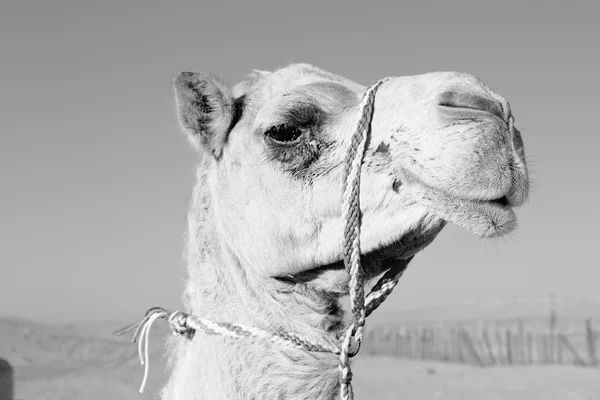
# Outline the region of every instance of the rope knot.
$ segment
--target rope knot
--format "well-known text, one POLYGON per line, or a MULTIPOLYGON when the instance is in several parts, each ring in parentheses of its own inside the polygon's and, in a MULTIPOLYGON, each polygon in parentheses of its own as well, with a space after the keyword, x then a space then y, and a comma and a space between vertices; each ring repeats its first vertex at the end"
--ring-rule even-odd
POLYGON ((341 370, 340 377, 340 383, 343 384, 347 385, 351 383, 353 376, 353 374, 350 368, 344 368, 341 370))
POLYGON ((192 339, 194 335, 195 330, 189 326, 188 321, 188 314, 184 313, 180 311, 175 311, 169 315, 168 320, 169 323, 172 328, 174 334, 177 334, 185 337, 188 339, 192 339))
POLYGON ((352 323, 348 328, 344 337, 342 341, 341 347, 343 352, 349 357, 354 357, 359 351, 361 346, 362 340, 362 332, 363 328, 355 323, 352 323))

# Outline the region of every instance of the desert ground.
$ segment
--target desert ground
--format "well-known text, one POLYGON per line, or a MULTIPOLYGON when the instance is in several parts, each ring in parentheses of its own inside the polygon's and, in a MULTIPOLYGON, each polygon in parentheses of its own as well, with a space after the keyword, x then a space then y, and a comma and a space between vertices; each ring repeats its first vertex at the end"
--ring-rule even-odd
MULTIPOLYGON (((122 326, 117 323, 87 324, 60 326, 8 318, 0 318, 0 356, 11 363, 15 371, 15 398, 35 400, 104 400, 108 399, 139 400, 158 399, 158 392, 166 377, 166 363, 163 354, 164 337, 169 334, 165 326, 155 326, 151 334, 151 351, 150 378, 144 395, 137 393, 144 371, 137 360, 137 349, 129 341, 112 338, 110 333, 122 326)), ((481 399, 500 400, 600 400, 600 369, 565 366, 530 366, 482 368, 471 366, 406 360, 389 357, 358 356, 354 368, 354 385, 357 399, 395 399, 418 400, 422 399, 469 400, 481 399)))

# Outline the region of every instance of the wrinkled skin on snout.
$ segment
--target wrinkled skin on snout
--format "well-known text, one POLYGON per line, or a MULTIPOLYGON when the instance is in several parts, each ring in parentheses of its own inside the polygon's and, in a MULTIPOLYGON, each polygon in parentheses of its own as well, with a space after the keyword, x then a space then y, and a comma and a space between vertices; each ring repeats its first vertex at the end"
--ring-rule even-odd
MULTIPOLYGON (((341 262, 343 220, 341 214, 344 158, 361 112, 359 103, 367 87, 308 65, 296 64, 271 72, 255 72, 245 81, 231 88, 209 75, 182 72, 175 81, 178 118, 192 144, 203 152, 217 228, 216 234, 222 243, 244 266, 253 280, 276 280, 282 283, 304 281, 321 290, 343 293, 347 291, 347 275, 341 262)), ((509 103, 471 75, 451 72, 440 72, 421 75, 393 78, 382 85, 377 92, 369 139, 362 168, 361 191, 362 228, 361 241, 364 265, 372 277, 389 263, 409 258, 431 242, 447 222, 454 223, 481 237, 493 237, 509 233, 517 226, 513 207, 521 205, 528 196, 528 178, 522 138, 517 129, 510 129, 509 103)))

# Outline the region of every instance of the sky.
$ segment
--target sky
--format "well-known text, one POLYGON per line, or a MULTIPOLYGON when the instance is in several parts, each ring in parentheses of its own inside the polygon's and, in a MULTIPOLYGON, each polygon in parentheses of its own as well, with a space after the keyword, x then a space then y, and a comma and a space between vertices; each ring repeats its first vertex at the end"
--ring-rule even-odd
POLYGON ((520 229, 509 237, 486 241, 450 225, 429 248, 414 259, 398 288, 382 308, 391 311, 473 301, 521 297, 600 298, 598 187, 600 133, 598 127, 599 56, 598 6, 586 1, 554 6, 545 1, 464 2, 286 1, 229 2, 132 0, 126 1, 24 1, 2 3, 0 20, 0 316, 66 322, 138 319, 150 306, 179 307, 185 279, 182 253, 186 213, 194 178, 196 156, 176 124, 171 85, 173 76, 182 71, 212 72, 233 85, 254 69, 272 70, 292 62, 307 62, 367 85, 383 77, 449 70, 473 73, 511 102, 517 125, 523 134, 534 189, 527 204, 518 210, 520 229))

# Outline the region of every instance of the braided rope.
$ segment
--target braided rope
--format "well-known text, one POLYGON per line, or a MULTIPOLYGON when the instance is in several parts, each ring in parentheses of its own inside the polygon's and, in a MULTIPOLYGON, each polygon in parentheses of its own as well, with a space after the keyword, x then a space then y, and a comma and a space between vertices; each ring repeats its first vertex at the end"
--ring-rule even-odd
POLYGON ((414 256, 411 256, 410 258, 390 268, 375 285, 365 300, 365 316, 367 317, 385 301, 397 284, 404 273, 408 264, 414 256))
POLYGON ((339 355, 340 385, 340 395, 342 400, 353 400, 352 375, 349 359, 358 353, 363 337, 363 330, 366 318, 386 299, 396 286, 411 258, 389 269, 380 279, 366 297, 364 289, 365 278, 360 259, 360 232, 361 222, 360 199, 360 173, 374 108, 375 95, 378 88, 390 78, 380 80, 367 89, 359 106, 361 116, 357 124, 357 128, 352 137, 349 149, 345 159, 344 182, 344 190, 342 202, 342 217, 345 222, 344 231, 343 254, 344 265, 350 276, 349 289, 352 318, 346 333, 342 336, 340 347, 330 344, 318 343, 303 339, 298 334, 282 332, 269 332, 249 326, 212 321, 180 311, 171 312, 159 307, 150 308, 142 320, 115 333, 117 337, 134 330, 133 341, 138 343, 138 352, 141 364, 145 366, 143 379, 140 389, 142 394, 146 384, 149 370, 149 334, 152 324, 158 319, 166 319, 175 333, 191 339, 199 329, 210 335, 219 335, 236 338, 242 338, 251 336, 282 345, 311 352, 328 352, 339 355))
POLYGON ((199 329, 209 335, 218 335, 235 338, 255 337, 289 347, 312 352, 326 352, 339 354, 339 349, 334 345, 327 343, 319 343, 306 340, 295 334, 282 332, 269 332, 245 325, 216 322, 179 311, 170 312, 160 307, 155 307, 148 310, 144 318, 140 321, 115 333, 116 336, 121 336, 135 329, 132 341, 138 344, 138 353, 141 365, 145 365, 144 376, 139 392, 142 393, 146 384, 149 366, 149 334, 152 324, 158 319, 166 319, 175 333, 191 339, 199 329))
POLYGON ((350 325, 345 334, 341 345, 339 368, 340 372, 341 398, 345 400, 353 399, 353 390, 351 384, 352 376, 349 358, 357 354, 361 345, 366 316, 364 285, 365 279, 360 258, 360 232, 361 222, 360 199, 360 173, 370 129, 370 125, 374 108, 375 95, 378 88, 390 78, 384 78, 372 85, 365 93, 360 105, 361 115, 354 133, 345 159, 344 182, 344 189, 342 205, 342 217, 345 221, 343 255, 345 267, 350 276, 349 284, 352 319, 350 325))

